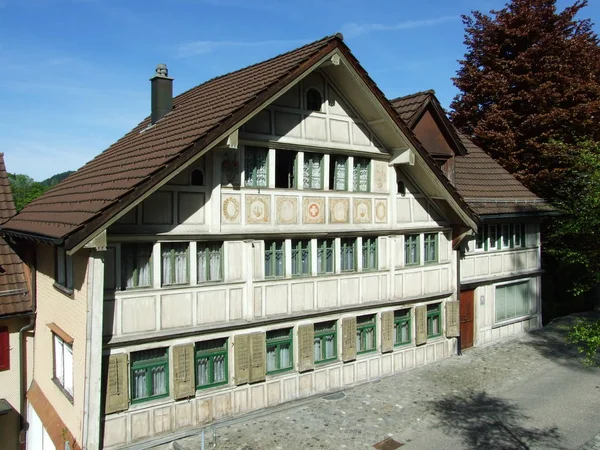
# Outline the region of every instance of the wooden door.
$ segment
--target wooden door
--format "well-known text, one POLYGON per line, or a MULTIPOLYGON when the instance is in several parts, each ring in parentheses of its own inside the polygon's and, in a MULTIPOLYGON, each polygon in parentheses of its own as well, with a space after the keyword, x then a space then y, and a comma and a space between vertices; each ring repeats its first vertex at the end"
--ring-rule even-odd
POLYGON ((473 345, 474 323, 474 290, 468 290, 464 291, 461 291, 460 300, 460 326, 461 346, 461 350, 472 347, 473 345))

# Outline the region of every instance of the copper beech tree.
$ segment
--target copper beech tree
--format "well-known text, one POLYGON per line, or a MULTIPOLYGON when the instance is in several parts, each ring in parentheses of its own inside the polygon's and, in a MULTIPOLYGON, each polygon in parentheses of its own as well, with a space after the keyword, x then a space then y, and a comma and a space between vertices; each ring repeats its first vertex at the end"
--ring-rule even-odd
POLYGON ((451 119, 457 128, 471 137, 504 167, 538 195, 554 201, 555 187, 569 168, 569 155, 564 154, 565 146, 556 143, 576 145, 581 140, 600 141, 600 52, 598 36, 593 32, 591 20, 578 18, 587 4, 585 0, 579 1, 559 12, 554 0, 512 0, 503 9, 485 14, 473 11, 471 16, 464 16, 466 53, 453 82, 460 91, 451 104, 451 119))

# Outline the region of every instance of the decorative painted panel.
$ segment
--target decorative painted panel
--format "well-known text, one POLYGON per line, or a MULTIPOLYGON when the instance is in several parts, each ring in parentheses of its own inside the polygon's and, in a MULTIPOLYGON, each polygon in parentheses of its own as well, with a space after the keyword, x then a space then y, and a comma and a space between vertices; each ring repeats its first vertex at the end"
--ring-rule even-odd
POLYGON ((240 206, 241 200, 241 196, 236 194, 229 195, 223 196, 222 206, 221 210, 222 214, 222 223, 227 224, 239 224, 241 215, 240 206))
POLYGON ((377 192, 386 192, 388 188, 388 166, 386 162, 382 161, 372 161, 374 174, 373 185, 373 190, 377 192))
POLYGON ((259 224, 270 223, 270 196, 264 195, 246 195, 246 221, 250 224, 259 224))
POLYGON ((325 223, 325 199, 322 197, 304 197, 303 200, 303 223, 308 224, 321 224, 325 223))
POLYGON ((235 149, 225 150, 221 151, 221 182, 222 186, 240 186, 240 176, 241 174, 239 156, 239 150, 235 149))
POLYGON ((276 208, 276 224, 298 224, 298 198, 290 196, 275 196, 276 208))
POLYGON ((372 200, 363 198, 354 198, 353 201, 353 223, 372 223, 372 200))
POLYGON ((383 199, 376 199, 375 202, 375 223, 387 223, 387 200, 383 199))
POLYGON ((330 198, 329 202, 330 220, 329 218, 330 223, 349 223, 349 198, 330 198))

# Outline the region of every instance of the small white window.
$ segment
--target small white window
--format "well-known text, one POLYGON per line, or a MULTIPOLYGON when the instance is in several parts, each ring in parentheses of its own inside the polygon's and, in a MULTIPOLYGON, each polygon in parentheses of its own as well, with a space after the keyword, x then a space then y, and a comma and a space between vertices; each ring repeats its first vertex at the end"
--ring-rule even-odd
POLYGON ((320 112, 322 108, 322 102, 323 102, 321 94, 318 90, 314 88, 309 88, 306 93, 306 109, 311 111, 315 111, 320 112))
POLYGON ((73 395, 73 352, 72 345, 65 342, 62 338, 55 334, 54 335, 54 380, 62 389, 72 397, 73 395))

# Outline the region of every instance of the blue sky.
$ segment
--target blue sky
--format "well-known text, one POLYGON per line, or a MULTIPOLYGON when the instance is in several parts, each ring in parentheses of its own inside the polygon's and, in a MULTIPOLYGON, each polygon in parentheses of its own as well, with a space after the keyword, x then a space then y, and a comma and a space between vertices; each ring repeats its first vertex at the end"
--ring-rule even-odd
MULTIPOLYGON (((121 137, 150 113, 150 79, 157 63, 167 63, 177 94, 216 76, 268 58, 340 30, 352 51, 386 95, 391 98, 433 88, 444 107, 448 106, 456 92, 451 82, 465 49, 463 43, 464 31, 460 16, 474 10, 487 11, 502 8, 506 0, 390 0, 306 0, 300 1, 258 0, 0 0, 0 151, 4 152, 8 171, 15 173, 24 173, 38 180, 66 170, 75 170, 121 137)), ((581 16, 600 22, 600 2, 592 0, 581 16)), ((575 0, 557 0, 560 9, 575 0)))

